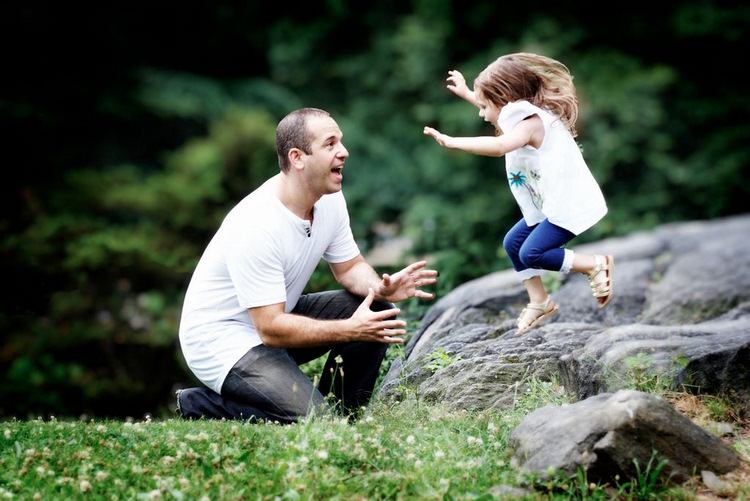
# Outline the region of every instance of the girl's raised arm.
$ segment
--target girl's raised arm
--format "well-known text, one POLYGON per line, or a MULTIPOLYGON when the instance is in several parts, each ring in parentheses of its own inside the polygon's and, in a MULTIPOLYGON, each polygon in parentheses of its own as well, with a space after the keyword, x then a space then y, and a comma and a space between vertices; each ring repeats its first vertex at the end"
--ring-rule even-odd
POLYGON ((464 77, 460 71, 456 70, 450 70, 449 73, 447 88, 452 92, 463 99, 476 106, 476 99, 475 94, 467 85, 464 77))

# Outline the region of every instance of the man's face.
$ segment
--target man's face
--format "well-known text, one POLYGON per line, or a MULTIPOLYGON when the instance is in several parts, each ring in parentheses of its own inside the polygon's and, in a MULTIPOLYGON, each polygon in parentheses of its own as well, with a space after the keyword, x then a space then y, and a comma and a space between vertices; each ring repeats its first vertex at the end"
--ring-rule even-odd
POLYGON ((312 153, 303 155, 305 166, 304 176, 312 190, 316 191, 318 196, 341 191, 343 177, 342 173, 345 161, 349 154, 347 150, 341 141, 343 135, 337 124, 330 116, 313 116, 307 120, 307 129, 313 134, 310 149, 312 153))

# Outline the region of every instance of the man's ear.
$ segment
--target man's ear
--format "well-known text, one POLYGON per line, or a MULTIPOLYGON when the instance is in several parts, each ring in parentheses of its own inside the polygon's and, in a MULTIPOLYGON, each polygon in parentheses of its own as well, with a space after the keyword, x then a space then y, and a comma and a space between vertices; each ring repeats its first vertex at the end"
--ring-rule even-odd
POLYGON ((301 149, 297 148, 291 148, 288 153, 288 158, 290 166, 294 168, 302 168, 303 164, 303 158, 305 154, 301 149))

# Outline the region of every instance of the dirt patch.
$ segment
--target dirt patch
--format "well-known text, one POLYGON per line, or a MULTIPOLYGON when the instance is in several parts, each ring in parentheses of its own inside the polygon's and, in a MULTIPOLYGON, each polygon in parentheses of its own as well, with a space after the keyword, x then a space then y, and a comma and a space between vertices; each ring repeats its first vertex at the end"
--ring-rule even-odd
POLYGON ((739 453, 741 461, 740 467, 729 473, 718 476, 718 485, 707 485, 699 475, 684 486, 695 490, 698 501, 715 501, 740 498, 740 494, 746 497, 750 497, 750 420, 739 411, 728 406, 714 396, 706 395, 681 394, 666 398, 679 412, 688 417, 698 425, 725 441, 739 453))

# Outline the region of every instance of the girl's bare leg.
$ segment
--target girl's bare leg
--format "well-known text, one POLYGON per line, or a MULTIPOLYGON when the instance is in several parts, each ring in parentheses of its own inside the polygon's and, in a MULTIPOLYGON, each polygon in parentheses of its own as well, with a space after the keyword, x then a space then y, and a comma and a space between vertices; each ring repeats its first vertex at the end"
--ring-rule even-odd
POLYGON ((535 303, 543 303, 547 299, 548 295, 545 289, 542 281, 541 276, 535 276, 531 278, 523 281, 524 286, 528 293, 530 302, 535 303))
POLYGON ((534 327, 539 326, 558 311, 557 306, 549 295, 547 294, 540 276, 536 276, 523 281, 524 286, 529 296, 529 304, 522 311, 517 321, 517 329, 516 334, 519 335, 534 327))

